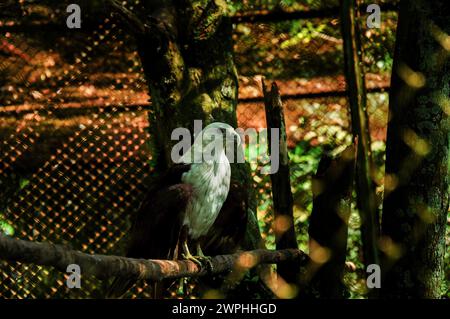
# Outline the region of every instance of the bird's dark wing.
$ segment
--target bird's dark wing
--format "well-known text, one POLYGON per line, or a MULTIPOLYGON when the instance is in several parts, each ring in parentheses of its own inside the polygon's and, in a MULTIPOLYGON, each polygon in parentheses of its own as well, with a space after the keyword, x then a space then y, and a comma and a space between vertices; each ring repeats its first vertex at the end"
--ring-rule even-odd
MULTIPOLYGON (((176 184, 171 186, 163 187, 158 190, 153 189, 148 192, 146 197, 139 209, 135 222, 131 230, 131 236, 126 257, 149 259, 169 259, 177 243, 183 220, 186 207, 192 197, 193 187, 189 184, 176 184)), ((116 278, 113 283, 107 295, 110 298, 121 297, 133 284, 135 280, 127 278, 116 278)), ((166 181, 159 184, 163 186, 166 181)))
POLYGON ((192 197, 193 187, 189 184, 176 184, 163 189, 153 194, 149 194, 140 208, 135 222, 131 230, 131 237, 127 257, 135 258, 156 259, 165 259, 170 258, 170 254, 177 243, 187 204, 192 197))
POLYGON ((181 183, 182 175, 190 169, 191 165, 189 164, 175 164, 165 171, 161 173, 157 176, 153 176, 150 184, 145 188, 147 189, 146 194, 152 194, 164 188, 181 183))
POLYGON ((208 233, 200 241, 201 246, 206 255, 211 256, 234 253, 240 246, 245 236, 247 222, 248 200, 248 195, 247 188, 242 185, 235 182, 231 182, 228 195, 217 218, 208 233))
POLYGON ((131 258, 162 259, 168 258, 176 244, 187 204, 192 197, 192 186, 190 185, 181 183, 182 174, 186 172, 190 169, 190 165, 186 164, 176 164, 154 179, 147 192, 144 200, 141 204, 138 210, 135 221, 131 229, 130 236, 130 241, 126 256, 131 258))

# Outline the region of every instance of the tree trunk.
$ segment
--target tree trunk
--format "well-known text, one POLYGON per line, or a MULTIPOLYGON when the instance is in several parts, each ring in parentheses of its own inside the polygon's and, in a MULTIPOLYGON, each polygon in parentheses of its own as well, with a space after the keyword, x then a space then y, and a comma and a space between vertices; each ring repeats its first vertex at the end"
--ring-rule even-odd
POLYGON ((323 298, 341 299, 345 297, 345 288, 342 280, 344 271, 347 250, 348 222, 351 211, 350 206, 355 165, 355 146, 350 146, 335 158, 324 153, 313 180, 313 209, 309 221, 309 252, 313 267, 311 271, 312 281, 308 293, 314 297, 323 298))
MULTIPOLYGON (((234 63, 231 22, 225 16, 226 5, 224 0, 155 0, 144 2, 142 12, 146 15, 141 18, 148 27, 144 33, 138 32, 137 44, 151 98, 151 106, 149 112, 149 124, 153 151, 152 155, 157 171, 163 170, 172 164, 171 154, 172 146, 177 142, 171 140, 171 133, 175 128, 184 127, 194 134, 194 120, 203 120, 203 127, 214 121, 225 122, 237 128, 236 110, 238 99, 238 82, 236 69, 234 63)), ((251 250, 265 247, 261 237, 256 214, 256 198, 252 185, 249 164, 231 163, 232 181, 244 186, 249 190, 247 227, 244 241, 241 245, 244 250, 251 250)), ((261 277, 265 282, 270 268, 266 265, 256 267, 261 277)), ((258 287, 263 288, 258 281, 258 287)))
POLYGON ((385 298, 439 298, 442 292, 440 287, 444 282, 445 225, 449 204, 448 173, 448 159, 449 137, 448 121, 450 88, 449 36, 450 32, 450 3, 446 0, 433 1, 423 0, 412 0, 401 2, 390 94, 390 121, 388 126, 384 209, 382 220, 382 233, 381 248, 383 252, 381 296, 385 298))
MULTIPOLYGON (((138 39, 138 48, 150 92, 152 105, 149 114, 150 129, 154 145, 153 154, 156 158, 157 167, 162 170, 172 164, 170 153, 175 141, 171 141, 171 133, 175 128, 184 127, 194 133, 194 120, 203 120, 203 127, 217 120, 237 127, 236 111, 238 95, 238 80, 233 58, 232 35, 232 27, 230 21, 224 17, 225 4, 222 0, 206 1, 183 0, 165 1, 149 1, 145 3, 144 11, 146 16, 145 22, 151 29, 138 39)), ((256 218, 256 205, 254 193, 250 191, 250 209, 245 249, 261 248, 261 238, 256 218)), ((248 164, 232 164, 232 179, 246 185, 248 189, 252 189, 248 164)))

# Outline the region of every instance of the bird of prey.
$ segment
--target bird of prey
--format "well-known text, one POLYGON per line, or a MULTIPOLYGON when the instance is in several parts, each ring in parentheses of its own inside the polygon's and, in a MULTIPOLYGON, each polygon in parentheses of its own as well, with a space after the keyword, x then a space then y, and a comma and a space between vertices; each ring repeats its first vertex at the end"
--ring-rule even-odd
MULTIPOLYGON (((215 122, 205 127, 195 139, 191 147, 180 159, 179 163, 175 164, 162 174, 152 183, 140 208, 130 234, 130 241, 126 257, 132 258, 155 259, 190 259, 198 263, 204 257, 203 250, 207 253, 216 254, 233 252, 243 239, 247 220, 247 188, 236 182, 230 183, 231 173, 230 163, 226 155, 226 150, 235 146, 240 147, 241 141, 239 134, 228 124, 215 122), (196 247, 196 256, 191 254, 190 247, 196 247)), ((107 297, 120 297, 134 284, 132 279, 116 278, 108 293, 107 297)))

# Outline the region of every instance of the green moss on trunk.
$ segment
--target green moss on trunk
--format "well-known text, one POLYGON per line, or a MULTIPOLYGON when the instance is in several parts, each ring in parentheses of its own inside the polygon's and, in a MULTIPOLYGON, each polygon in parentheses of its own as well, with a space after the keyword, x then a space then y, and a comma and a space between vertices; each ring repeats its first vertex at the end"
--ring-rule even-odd
MULTIPOLYGON (((151 108, 149 112, 150 128, 159 170, 171 165, 170 153, 175 141, 170 140, 171 132, 178 127, 184 127, 193 132, 194 120, 201 119, 205 125, 215 121, 221 121, 237 127, 236 111, 238 94, 238 79, 233 57, 232 28, 230 21, 224 17, 225 7, 223 1, 216 0, 212 1, 176 0, 178 1, 153 1, 145 6, 146 23, 151 26, 152 31, 138 39, 138 48, 151 96, 151 108)), ((245 184, 251 190, 249 166, 245 164, 232 164, 232 179, 245 184)), ((261 239, 258 227, 249 227, 245 249, 259 248, 261 239)), ((255 195, 250 194, 250 225, 257 224, 255 195)))

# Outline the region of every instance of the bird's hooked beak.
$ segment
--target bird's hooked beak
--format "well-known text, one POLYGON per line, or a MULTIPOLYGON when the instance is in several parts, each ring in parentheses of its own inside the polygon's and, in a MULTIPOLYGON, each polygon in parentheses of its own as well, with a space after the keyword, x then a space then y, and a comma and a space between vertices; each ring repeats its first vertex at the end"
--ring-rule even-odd
POLYGON ((232 144, 236 143, 238 147, 241 143, 241 138, 239 134, 234 129, 230 127, 231 128, 222 128, 220 129, 222 133, 226 140, 226 144, 232 144))
POLYGON ((203 143, 203 149, 204 155, 211 153, 212 157, 208 161, 218 161, 222 160, 221 154, 225 153, 225 154, 229 161, 233 161, 237 156, 243 157, 237 154, 239 154, 243 152, 240 150, 242 141, 240 134, 231 126, 228 124, 219 122, 215 122, 210 124, 202 131, 203 143), (214 151, 213 149, 212 152, 210 146, 214 147, 214 151))
POLYGON ((234 129, 233 131, 233 135, 235 143, 236 141, 237 146, 240 146, 241 144, 241 137, 234 129))
POLYGON ((226 141, 225 145, 226 151, 226 156, 231 164, 232 161, 233 162, 243 162, 244 158, 242 146, 242 142, 241 135, 235 130, 231 128, 227 130, 226 137, 226 141))

